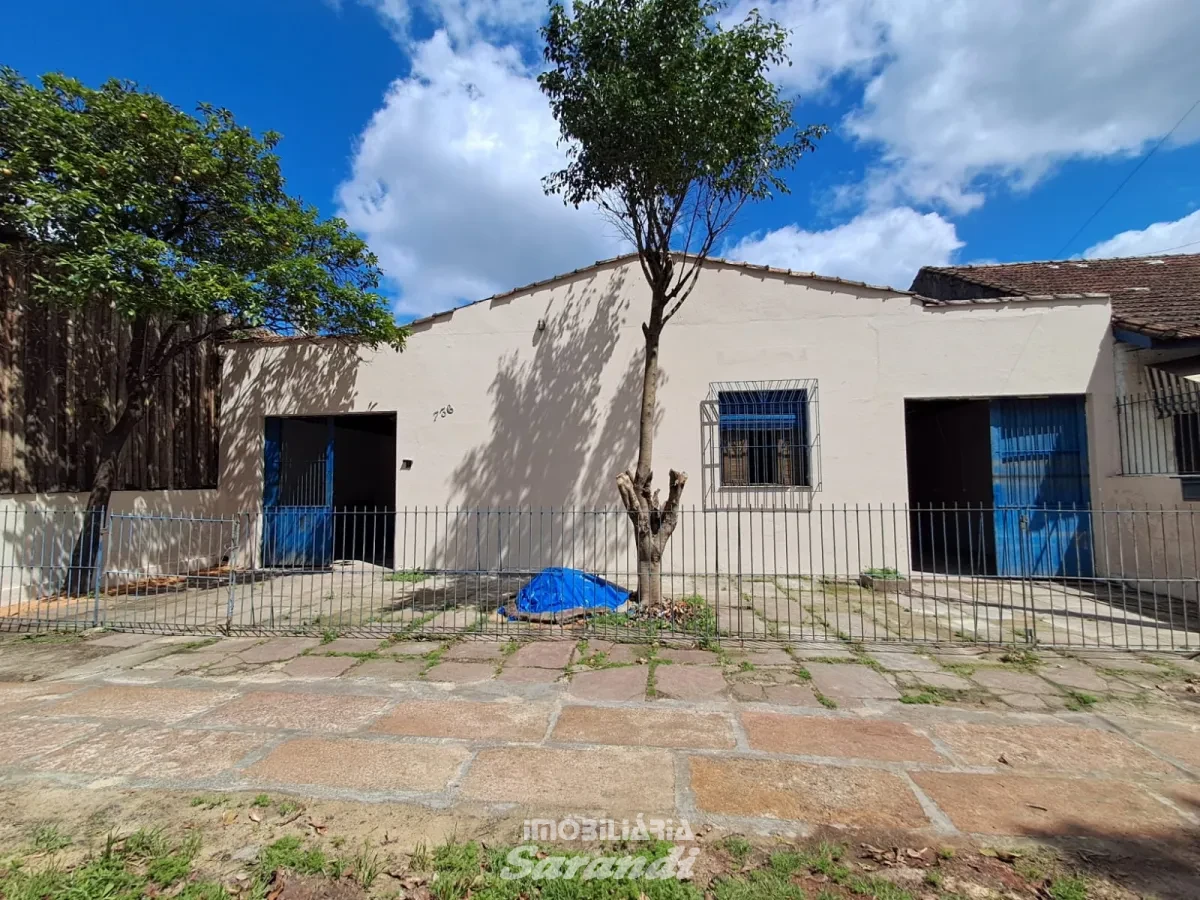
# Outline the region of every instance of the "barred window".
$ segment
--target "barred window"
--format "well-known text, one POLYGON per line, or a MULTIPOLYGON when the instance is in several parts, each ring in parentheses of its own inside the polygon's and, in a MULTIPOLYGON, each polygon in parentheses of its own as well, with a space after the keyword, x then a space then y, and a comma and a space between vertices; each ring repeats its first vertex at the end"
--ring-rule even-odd
POLYGON ((810 443, 808 437, 808 395, 804 389, 783 390, 723 391, 718 394, 721 466, 721 485, 729 487, 757 486, 810 487, 810 443))
POLYGON ((811 508, 814 493, 821 490, 821 470, 817 379, 795 379, 771 381, 712 382, 707 398, 700 403, 703 501, 706 509, 790 510, 811 508))

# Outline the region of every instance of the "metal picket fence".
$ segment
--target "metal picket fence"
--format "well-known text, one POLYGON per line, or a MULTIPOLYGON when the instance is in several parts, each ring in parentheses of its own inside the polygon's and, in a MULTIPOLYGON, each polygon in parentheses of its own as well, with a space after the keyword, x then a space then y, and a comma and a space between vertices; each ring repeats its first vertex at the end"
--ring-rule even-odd
POLYGON ((0 510, 0 629, 111 629, 187 633, 446 634, 647 639, 968 643, 1174 650, 1200 650, 1200 584, 1195 513, 1189 510, 873 506, 778 511, 684 510, 661 564, 662 606, 648 614, 635 603, 620 609, 538 616, 519 609, 514 601, 522 586, 546 567, 577 568, 630 591, 637 586, 637 564, 630 521, 622 509, 351 509, 297 508, 218 516, 112 514, 95 532, 95 572, 86 592, 68 589, 85 581, 68 570, 84 522, 81 513, 11 508, 0 510))

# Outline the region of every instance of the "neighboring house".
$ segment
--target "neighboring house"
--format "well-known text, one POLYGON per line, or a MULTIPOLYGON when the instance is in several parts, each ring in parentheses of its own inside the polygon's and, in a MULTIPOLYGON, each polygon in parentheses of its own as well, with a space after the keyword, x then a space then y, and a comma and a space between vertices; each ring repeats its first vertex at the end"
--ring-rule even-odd
POLYGON ((1005 302, 1009 299, 1069 293, 1109 295, 1112 325, 1112 389, 1118 414, 1117 432, 1097 437, 1117 444, 1120 452, 1117 474, 1134 477, 1115 483, 1115 501, 1172 506, 1182 501, 1200 500, 1200 482, 1188 476, 1200 476, 1200 304, 1200 254, 1151 257, 1057 261, 971 266, 922 268, 910 290, 944 304, 1005 302))
MULTIPOLYGON (((1178 356, 1180 343, 1200 334, 1200 306, 1187 257, 1144 260, 922 270, 912 292, 718 259, 708 262, 694 293, 664 333, 655 462, 658 484, 671 466, 691 474, 683 500, 704 512, 674 549, 690 571, 731 571, 747 553, 774 559, 775 571, 854 573, 870 566, 921 567, 1000 574, 1127 576, 1140 546, 1137 576, 1195 578, 1195 542, 1178 523, 1154 520, 1154 536, 1126 518, 1101 515, 1099 509, 1181 503, 1178 483, 1161 475, 1132 478, 1117 405, 1128 397, 1142 357, 1178 356), (1101 283, 1082 278, 1112 266, 1127 274, 1101 283), (941 513, 944 504, 978 511, 941 513), (1064 512, 1027 515, 1034 507, 1064 512)), ((330 341, 281 339, 227 344, 223 397, 221 492, 229 509, 268 509, 267 526, 250 539, 258 563, 323 563, 342 552, 351 516, 332 537, 320 518, 334 507, 425 510, 425 534, 371 535, 388 548, 378 561, 469 570, 493 568, 519 552, 526 564, 587 564, 576 524, 547 540, 529 518, 514 538, 493 523, 465 534, 456 513, 439 518, 437 510, 592 510, 619 506, 613 476, 634 462, 646 287, 635 256, 623 256, 417 321, 407 350, 356 353, 330 341)), ((1193 415, 1188 406, 1171 406, 1171 416, 1193 415)))

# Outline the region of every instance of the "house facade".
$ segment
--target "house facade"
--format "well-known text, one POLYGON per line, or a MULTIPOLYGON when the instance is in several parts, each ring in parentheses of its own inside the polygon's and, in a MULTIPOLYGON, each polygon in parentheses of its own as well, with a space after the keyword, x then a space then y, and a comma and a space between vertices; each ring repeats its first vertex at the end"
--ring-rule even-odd
MULTIPOLYGON (((1185 505, 1177 478, 1127 473, 1117 406, 1145 351, 1124 339, 1111 293, 1071 284, 1028 291, 954 288, 952 270, 923 270, 911 292, 741 263, 709 260, 693 294, 664 332, 654 452, 659 484, 670 467, 690 473, 683 501, 693 524, 666 566, 706 572, 756 566, 747 554, 773 558, 776 569, 849 575, 868 568, 972 570, 977 574, 1075 576, 1195 574, 1194 538, 1180 544, 1191 523, 1186 517, 1151 536, 1116 509, 1185 505), (1061 510, 1030 519, 1029 508, 1061 510)), ((635 257, 622 257, 420 320, 405 352, 352 350, 327 341, 274 338, 226 345, 223 397, 221 498, 225 507, 269 513, 246 547, 266 565, 342 556, 345 534, 326 547, 322 509, 400 510, 392 531, 370 537, 389 548, 380 561, 400 567, 492 570, 519 556, 523 567, 572 563, 611 572, 611 553, 628 563, 630 548, 620 526, 619 504, 614 475, 634 463, 646 289, 635 257)))

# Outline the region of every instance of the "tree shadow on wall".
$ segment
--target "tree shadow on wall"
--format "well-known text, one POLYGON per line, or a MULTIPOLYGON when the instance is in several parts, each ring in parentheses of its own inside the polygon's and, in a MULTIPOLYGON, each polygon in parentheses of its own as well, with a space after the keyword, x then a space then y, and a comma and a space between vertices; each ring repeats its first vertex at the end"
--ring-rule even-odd
MULTIPOLYGON (((545 310, 545 328, 530 335, 530 349, 515 350, 501 359, 489 391, 492 408, 490 437, 467 452, 452 474, 452 492, 458 508, 441 512, 442 522, 429 523, 439 535, 427 553, 417 546, 408 551, 409 558, 424 559, 424 567, 471 573, 531 574, 548 565, 563 565, 606 574, 621 581, 637 567, 628 554, 629 525, 614 485, 617 472, 632 465, 636 457, 643 357, 640 351, 627 360, 618 352, 622 328, 639 329, 638 313, 622 295, 626 273, 602 270, 570 286, 555 307, 545 310)), ((640 330, 636 342, 627 339, 624 346, 641 345, 640 330)))

